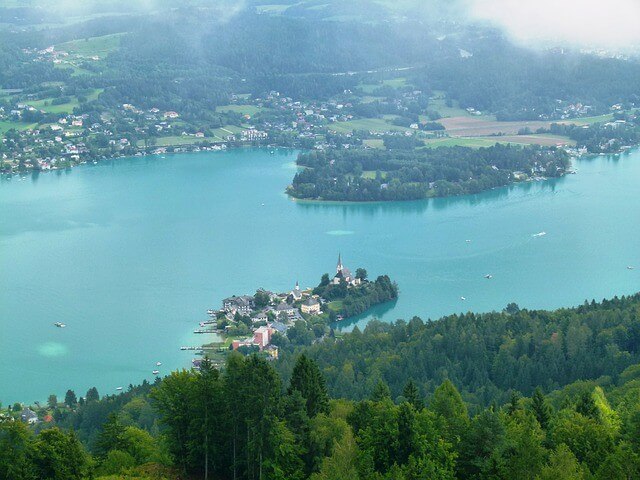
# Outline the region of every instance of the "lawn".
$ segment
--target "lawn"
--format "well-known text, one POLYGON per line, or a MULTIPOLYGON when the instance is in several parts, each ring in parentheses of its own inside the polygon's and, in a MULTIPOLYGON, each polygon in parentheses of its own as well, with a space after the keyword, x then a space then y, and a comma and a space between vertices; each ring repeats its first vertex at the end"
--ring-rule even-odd
POLYGON ((55 50, 65 51, 72 55, 75 55, 83 57, 91 57, 96 56, 103 58, 115 50, 120 46, 120 43, 123 33, 93 37, 81 40, 75 40, 57 45, 55 50))
POLYGON ((369 118, 363 119, 353 120, 345 122, 335 122, 329 125, 328 128, 339 133, 350 133, 354 130, 363 130, 378 133, 382 133, 390 131, 398 131, 405 132, 411 130, 404 127, 393 125, 383 119, 369 118))
POLYGON ((339 300, 338 300, 327 303, 328 310, 329 309, 335 311, 333 312, 338 312, 342 310, 343 306, 343 302, 339 300))

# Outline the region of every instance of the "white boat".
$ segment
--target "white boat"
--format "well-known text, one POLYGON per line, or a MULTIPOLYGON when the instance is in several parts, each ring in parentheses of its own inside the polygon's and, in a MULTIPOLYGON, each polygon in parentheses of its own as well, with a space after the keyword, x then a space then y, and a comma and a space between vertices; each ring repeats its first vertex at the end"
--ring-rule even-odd
POLYGON ((459 298, 463 301, 467 300, 466 299, 466 297, 462 296, 459 298))
POLYGON ((546 233, 547 232, 543 231, 541 232, 540 232, 536 234, 532 235, 532 237, 537 238, 537 237, 541 237, 546 235, 546 233))
POLYGON ((485 277, 483 278, 488 279, 492 279, 492 275, 491 274, 487 274, 483 276, 485 277))
POLYGON ((156 362, 156 366, 160 366, 163 364, 160 362, 156 362))
POLYGON ((122 391, 123 389, 123 387, 117 387, 116 390, 118 391, 122 391))
POLYGON ((634 270, 635 267, 631 266, 627 266, 627 269, 630 270, 634 270))
POLYGON ((59 322, 55 322, 54 325, 59 328, 65 328, 66 326, 66 324, 59 322))
POLYGON ((471 243, 471 241, 472 240, 468 239, 464 241, 467 243, 471 243))
POLYGON ((159 370, 153 370, 152 373, 154 375, 158 375, 160 373, 159 370))

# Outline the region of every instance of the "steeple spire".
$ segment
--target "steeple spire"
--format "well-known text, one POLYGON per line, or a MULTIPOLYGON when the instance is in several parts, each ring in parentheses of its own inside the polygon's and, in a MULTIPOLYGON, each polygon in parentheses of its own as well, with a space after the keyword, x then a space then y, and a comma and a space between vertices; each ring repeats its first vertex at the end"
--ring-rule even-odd
POLYGON ((299 283, 300 282, 296 281, 295 288, 296 291, 299 291, 300 290, 299 283))
POLYGON ((341 254, 339 253, 337 265, 336 269, 338 273, 343 270, 343 267, 341 258, 341 254))

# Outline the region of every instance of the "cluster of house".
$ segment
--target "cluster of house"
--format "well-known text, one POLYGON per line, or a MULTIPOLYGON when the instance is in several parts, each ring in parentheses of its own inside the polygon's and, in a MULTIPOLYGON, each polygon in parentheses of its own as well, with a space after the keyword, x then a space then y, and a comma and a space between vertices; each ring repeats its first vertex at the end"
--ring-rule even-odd
MULTIPOLYGON (((278 294, 262 289, 257 291, 261 296, 268 299, 268 305, 259 307, 256 306, 256 297, 247 295, 230 297, 223 300, 221 310, 217 313, 224 314, 231 322, 238 315, 250 317, 255 328, 252 337, 242 340, 234 340, 231 347, 235 350, 242 346, 256 346, 261 351, 266 349, 273 355, 277 356, 277 348, 270 346, 272 337, 276 333, 285 334, 288 328, 299 320, 304 320, 306 316, 320 315, 322 311, 322 306, 327 302, 318 295, 313 294, 312 289, 301 289, 297 281, 292 291, 278 294)), ((353 275, 350 270, 343 265, 340 254, 336 268, 336 273, 331 282, 336 285, 344 281, 347 285, 354 286, 360 285, 361 280, 353 275)))

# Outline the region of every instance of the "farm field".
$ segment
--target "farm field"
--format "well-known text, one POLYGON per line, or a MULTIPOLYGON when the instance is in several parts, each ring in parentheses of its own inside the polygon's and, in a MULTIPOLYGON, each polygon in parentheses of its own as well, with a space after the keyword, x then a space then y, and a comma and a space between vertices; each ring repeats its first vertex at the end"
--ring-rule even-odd
POLYGON ((538 134, 536 135, 510 135, 491 137, 475 137, 479 140, 489 140, 495 142, 505 142, 515 144, 531 145, 552 146, 567 145, 572 146, 576 146, 576 141, 564 136, 545 134, 538 134))
POLYGON ((344 122, 336 122, 331 124, 328 128, 339 133, 350 133, 354 130, 364 130, 379 133, 383 133, 389 131, 398 131, 403 132, 410 131, 410 129, 404 127, 393 125, 383 119, 369 118, 365 119, 361 119, 344 122))
POLYGON ((438 120, 445 128, 448 134, 464 137, 483 136, 498 134, 515 135, 520 130, 524 128, 528 128, 532 131, 542 128, 549 128, 552 122, 536 121, 500 122, 487 118, 468 116, 457 116, 438 120))
POLYGON ((451 137, 446 137, 442 138, 430 139, 425 140, 425 146, 420 148, 452 147, 457 146, 475 148, 490 147, 498 143, 509 143, 502 140, 502 137, 495 137, 490 139, 486 138, 473 138, 451 137))
POLYGON ((87 38, 88 39, 75 40, 59 44, 56 46, 56 50, 65 51, 72 55, 87 57, 97 56, 103 58, 120 46, 120 43, 123 33, 107 35, 87 38))

